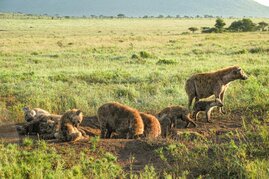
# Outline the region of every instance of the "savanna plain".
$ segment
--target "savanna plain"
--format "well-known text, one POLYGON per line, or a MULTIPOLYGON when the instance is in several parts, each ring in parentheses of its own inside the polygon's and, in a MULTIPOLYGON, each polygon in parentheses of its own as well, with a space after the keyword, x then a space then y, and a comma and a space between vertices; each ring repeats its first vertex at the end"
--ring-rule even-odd
MULTIPOLYGON (((230 32, 205 34, 197 33, 187 33, 189 27, 213 27, 216 19, 194 18, 196 19, 152 18, 145 19, 133 18, 114 19, 56 18, 5 14, 1 14, 0 19, 0 172, 0 178, 269 178, 269 119, 268 115, 269 101, 269 31, 259 32, 230 32), (224 108, 227 114, 220 114, 217 110, 213 110, 212 123, 206 123, 205 116, 201 114, 197 123, 199 127, 186 129, 180 128, 175 131, 175 135, 162 139, 151 140, 111 139, 100 139, 97 134, 86 141, 65 143, 46 141, 31 137, 19 136, 13 128, 14 124, 22 123, 24 118, 22 108, 26 106, 43 108, 55 114, 63 114, 67 109, 77 108, 82 110, 85 116, 95 116, 98 107, 107 102, 116 101, 133 107, 139 110, 153 114, 170 105, 180 105, 187 106, 188 99, 184 87, 186 79, 196 73, 213 71, 233 65, 239 65, 249 77, 246 81, 233 81, 226 92, 224 108)), ((269 22, 269 19, 251 19, 257 23, 261 21, 269 22)), ((224 19, 227 25, 237 19, 224 19)))

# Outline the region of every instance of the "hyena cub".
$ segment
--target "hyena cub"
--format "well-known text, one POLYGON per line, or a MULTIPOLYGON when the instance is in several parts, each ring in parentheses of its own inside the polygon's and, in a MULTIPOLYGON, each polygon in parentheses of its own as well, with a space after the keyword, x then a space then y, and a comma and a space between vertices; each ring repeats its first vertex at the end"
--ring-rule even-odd
POLYGON ((196 128, 197 124, 190 118, 191 115, 188 109, 182 106, 172 106, 164 109, 159 113, 157 115, 161 124, 163 136, 166 136, 173 127, 175 127, 176 123, 177 120, 180 119, 188 123, 186 125, 185 128, 186 128, 191 124, 193 124, 196 128))
POLYGON ((26 122, 24 125, 20 126, 17 127, 17 131, 22 135, 29 134, 39 134, 40 132, 40 128, 39 123, 40 125, 40 120, 39 116, 43 115, 46 116, 51 114, 47 111, 39 108, 30 109, 29 107, 25 107, 23 108, 24 114, 24 118, 26 122))
POLYGON ((199 113, 199 112, 204 111, 206 112, 206 116, 207 122, 211 122, 210 120, 211 110, 212 112, 213 108, 218 107, 223 107, 223 104, 220 99, 216 98, 216 100, 206 101, 197 101, 194 105, 193 112, 194 110, 193 115, 193 117, 196 122, 197 117, 199 113))
POLYGON ((122 104, 115 102, 111 102, 105 104, 100 107, 99 108, 97 113, 99 124, 100 122, 101 134, 101 138, 110 138, 112 133, 112 132, 116 132, 120 138, 136 138, 142 136, 144 131, 144 124, 142 119, 138 111, 132 108, 122 104))
POLYGON ((60 115, 56 115, 50 114, 52 115, 40 115, 33 120, 24 124, 24 125, 17 127, 18 133, 22 135, 29 134, 37 134, 43 139, 52 139, 56 138, 57 133, 58 135, 60 124, 60 120, 61 116, 60 115))
POLYGON ((60 128, 59 132, 57 136, 58 140, 65 141, 75 141, 88 138, 88 137, 85 133, 85 132, 79 130, 78 128, 83 119, 83 115, 81 111, 77 109, 73 109, 64 113, 60 120, 60 128))
POLYGON ((47 111, 39 108, 30 109, 29 107, 24 107, 23 109, 26 123, 27 122, 29 122, 33 120, 40 115, 49 115, 51 114, 47 111))
POLYGON ((156 138, 160 136, 161 134, 161 128, 160 123, 156 117, 152 115, 144 113, 141 112, 140 115, 142 118, 144 125, 144 136, 148 138, 156 138))

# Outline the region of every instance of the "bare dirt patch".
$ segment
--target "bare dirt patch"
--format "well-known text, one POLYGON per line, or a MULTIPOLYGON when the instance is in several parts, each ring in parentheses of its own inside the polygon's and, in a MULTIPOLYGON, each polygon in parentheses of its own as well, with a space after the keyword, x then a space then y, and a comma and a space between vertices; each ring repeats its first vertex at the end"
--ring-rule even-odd
MULTIPOLYGON (((105 151, 110 152, 117 156, 119 164, 128 172, 132 166, 132 171, 141 171, 146 165, 151 164, 157 169, 161 171, 165 166, 165 168, 169 167, 165 162, 161 160, 154 150, 164 145, 166 140, 161 138, 153 141, 145 140, 116 139, 100 139, 97 145, 95 154, 90 150, 93 144, 92 144, 91 140, 86 140, 75 142, 58 142, 55 140, 48 140, 49 145, 55 148, 64 158, 68 159, 69 165, 72 166, 76 160, 70 160, 70 158, 78 158, 80 155, 76 155, 79 151, 83 151, 90 155, 97 155, 98 151, 105 151)), ((200 115, 197 121, 198 127, 194 128, 190 128, 186 129, 181 127, 186 124, 183 122, 179 122, 175 133, 193 132, 201 135, 208 139, 212 139, 218 141, 218 137, 231 131, 242 130, 242 118, 240 113, 233 113, 225 115, 215 114, 212 117, 212 123, 207 123, 204 115, 200 115)), ((25 136, 19 136, 16 130, 16 124, 5 124, 0 126, 0 138, 3 143, 20 143, 25 136)), ((85 117, 85 118, 81 126, 89 136, 96 136, 100 135, 100 132, 97 119, 94 115, 93 117, 85 117)), ((35 139, 39 139, 37 136, 27 136, 35 139)))

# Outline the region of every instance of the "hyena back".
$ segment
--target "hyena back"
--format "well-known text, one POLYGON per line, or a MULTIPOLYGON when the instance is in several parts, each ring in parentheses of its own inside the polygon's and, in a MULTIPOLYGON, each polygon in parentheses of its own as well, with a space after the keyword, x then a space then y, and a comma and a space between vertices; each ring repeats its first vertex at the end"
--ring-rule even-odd
POLYGON ((101 138, 110 138, 112 133, 112 132, 116 132, 120 137, 127 138, 136 138, 142 136, 144 131, 144 124, 142 119, 138 111, 128 106, 115 102, 111 102, 105 104, 100 107, 99 108, 97 113, 99 124, 100 122, 101 134, 101 138))
POLYGON ((142 113, 141 111, 140 115, 142 118, 144 125, 144 136, 150 138, 156 138, 160 136, 161 134, 161 128, 159 120, 154 116, 150 114, 142 113))

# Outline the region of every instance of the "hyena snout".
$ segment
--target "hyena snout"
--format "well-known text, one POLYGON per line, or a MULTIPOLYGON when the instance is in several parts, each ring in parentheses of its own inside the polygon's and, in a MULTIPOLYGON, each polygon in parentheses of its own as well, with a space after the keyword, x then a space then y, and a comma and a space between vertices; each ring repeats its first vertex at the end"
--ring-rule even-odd
POLYGON ((245 74, 243 74, 241 78, 243 80, 247 80, 248 78, 249 77, 245 74))
POLYGON ((247 74, 245 74, 243 70, 240 70, 240 75, 242 80, 247 80, 248 78, 247 74))

